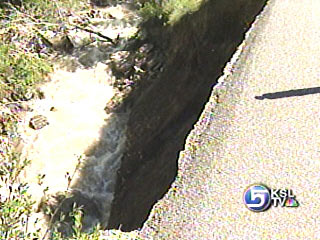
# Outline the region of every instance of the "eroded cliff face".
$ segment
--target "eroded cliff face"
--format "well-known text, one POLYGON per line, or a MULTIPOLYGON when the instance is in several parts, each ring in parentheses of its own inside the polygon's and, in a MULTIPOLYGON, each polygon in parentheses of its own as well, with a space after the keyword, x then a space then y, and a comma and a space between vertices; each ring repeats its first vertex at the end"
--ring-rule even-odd
POLYGON ((223 68, 232 56, 256 16, 262 9, 266 0, 212 0, 205 2, 197 12, 184 16, 176 25, 156 30, 154 38, 155 44, 161 47, 161 43, 165 43, 166 64, 163 71, 153 84, 142 88, 131 98, 130 113, 127 125, 127 140, 121 166, 118 175, 115 196, 112 206, 108 228, 120 228, 124 231, 129 231, 141 227, 148 215, 154 203, 164 195, 174 180, 177 173, 179 151, 183 150, 185 139, 200 115, 209 97, 212 88, 217 82, 218 77, 222 74, 223 68))
MULTIPOLYGON (((83 230, 89 230, 95 223, 100 223, 103 228, 113 228, 130 231, 141 227, 146 219, 153 205, 166 193, 177 174, 179 152, 183 150, 186 138, 198 119, 210 95, 213 86, 217 83, 217 79, 222 75, 224 66, 230 59, 256 16, 262 9, 266 0, 209 0, 204 2, 198 11, 185 16, 173 26, 163 26, 161 20, 153 19, 140 26, 145 33, 143 38, 128 45, 127 51, 134 51, 146 43, 148 55, 145 60, 151 65, 147 69, 145 78, 138 82, 139 85, 111 115, 106 122, 101 123, 93 141, 84 137, 77 139, 84 142, 83 149, 86 158, 75 180, 71 185, 73 197, 66 199, 56 195, 52 204, 54 208, 60 206, 57 216, 62 212, 69 212, 72 208, 74 202, 83 206, 84 213, 83 230)), ((59 230, 67 235, 72 231, 70 223, 72 219, 66 219, 67 224, 61 225, 59 230)), ((56 162, 51 154, 50 160, 53 167, 56 162)), ((84 123, 92 125, 92 120, 87 121, 83 119, 84 123)), ((76 141, 70 140, 66 141, 72 145, 76 141)), ((104 111, 101 106, 98 111, 104 111)), ((68 166, 62 163, 61 167, 68 166)), ((52 179, 57 176, 52 175, 52 179)))

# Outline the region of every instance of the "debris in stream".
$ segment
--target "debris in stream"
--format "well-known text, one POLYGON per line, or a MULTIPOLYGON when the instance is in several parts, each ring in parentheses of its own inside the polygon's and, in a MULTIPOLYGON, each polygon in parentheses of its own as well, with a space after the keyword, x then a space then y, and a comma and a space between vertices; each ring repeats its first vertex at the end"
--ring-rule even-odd
POLYGON ((42 115, 37 115, 33 117, 30 120, 29 125, 32 129, 37 130, 41 129, 46 126, 50 124, 49 123, 46 117, 42 115))

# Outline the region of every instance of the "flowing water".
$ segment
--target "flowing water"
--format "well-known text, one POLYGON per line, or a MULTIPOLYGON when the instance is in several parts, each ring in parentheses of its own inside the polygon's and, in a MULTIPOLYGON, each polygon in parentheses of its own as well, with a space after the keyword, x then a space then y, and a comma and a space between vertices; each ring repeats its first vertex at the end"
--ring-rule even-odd
POLYGON ((77 164, 79 156, 82 155, 91 143, 98 140, 100 135, 99 131, 105 123, 105 120, 109 117, 104 111, 105 104, 113 95, 112 87, 105 82, 106 76, 101 69, 97 70, 78 70, 73 73, 61 70, 56 71, 52 76, 52 81, 42 87, 46 99, 34 101, 31 106, 33 111, 27 113, 24 124, 25 128, 22 135, 25 143, 23 152, 26 157, 32 161, 30 166, 25 173, 25 177, 31 185, 31 190, 34 195, 42 194, 42 190, 38 187, 36 174, 45 174, 45 183, 50 185, 49 191, 53 193, 59 191, 65 190, 67 186, 67 182, 65 176, 66 172, 73 173, 77 164), (28 122, 31 117, 38 114, 45 115, 48 119, 49 125, 37 131, 28 127, 28 122))
POLYGON ((43 190, 48 187, 48 194, 54 194, 68 190, 68 175, 72 177, 71 189, 76 190, 88 198, 94 197, 99 204, 100 211, 104 213, 102 219, 107 221, 109 209, 113 196, 113 190, 115 183, 116 171, 120 165, 121 150, 124 142, 125 116, 106 114, 104 108, 115 92, 107 80, 111 77, 106 70, 106 64, 99 63, 96 67, 89 69, 79 69, 74 72, 58 69, 52 74, 50 82, 41 87, 46 99, 31 101, 30 106, 34 111, 27 112, 20 130, 23 141, 23 156, 32 161, 24 173, 24 181, 29 183, 33 199, 39 203, 43 195, 43 190), (30 118, 39 114, 46 116, 50 124, 39 130, 34 130, 28 127, 30 118), (43 185, 38 184, 38 175, 44 175, 43 185), (75 171, 79 161, 79 157, 82 157, 82 166, 75 171))
MULTIPOLYGON (((65 69, 56 63, 54 72, 50 76, 50 81, 40 87, 45 99, 34 99, 28 102, 28 106, 33 110, 26 113, 19 127, 19 132, 22 139, 22 156, 31 161, 30 165, 24 171, 22 180, 30 186, 29 191, 36 202, 37 207, 44 195, 44 190, 48 188, 46 196, 56 196, 67 190, 74 193, 72 200, 84 205, 87 215, 84 220, 84 227, 89 228, 99 221, 105 227, 108 222, 118 168, 120 167, 120 162, 125 141, 127 114, 107 114, 105 110, 106 104, 116 94, 112 84, 113 77, 108 66, 108 57, 116 50, 108 49, 112 52, 100 52, 97 47, 82 55, 88 54, 85 59, 92 61, 85 68, 79 64, 70 71, 70 62, 65 62, 65 69), (37 115, 44 115, 50 124, 38 130, 31 129, 29 125, 30 119, 37 115), (44 176, 40 186, 38 176, 44 176)), ((137 31, 136 22, 126 23, 126 15, 133 17, 126 9, 120 6, 107 8, 103 11, 109 12, 115 19, 114 24, 110 20, 100 21, 99 31, 111 37, 116 37, 119 33, 121 38, 131 36, 133 32, 137 31)), ((38 217, 46 225, 42 211, 32 214, 31 222, 38 217)), ((76 35, 81 37, 79 32, 71 32, 70 36, 76 35)), ((88 33, 83 33, 83 36, 90 37, 88 33)), ((78 62, 84 65, 81 61, 78 54, 78 62)))

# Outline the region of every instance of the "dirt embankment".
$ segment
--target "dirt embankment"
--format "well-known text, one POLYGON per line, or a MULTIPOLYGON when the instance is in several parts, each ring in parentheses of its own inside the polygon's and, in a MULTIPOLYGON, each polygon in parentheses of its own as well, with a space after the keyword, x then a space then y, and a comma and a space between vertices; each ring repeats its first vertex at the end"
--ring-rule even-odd
POLYGON ((266 0, 212 0, 204 3, 198 11, 192 14, 184 16, 180 21, 173 26, 155 30, 155 44, 166 43, 166 64, 164 70, 153 84, 148 87, 142 89, 133 97, 128 124, 126 149, 118 175, 115 197, 109 222, 109 228, 117 228, 121 225, 121 230, 128 231, 141 227, 148 215, 154 203, 164 195, 174 180, 177 173, 178 159, 179 152, 183 149, 186 138, 203 109, 209 97, 212 88, 217 82, 218 77, 222 74, 223 69, 243 39, 245 33, 256 16, 264 6, 266 0))

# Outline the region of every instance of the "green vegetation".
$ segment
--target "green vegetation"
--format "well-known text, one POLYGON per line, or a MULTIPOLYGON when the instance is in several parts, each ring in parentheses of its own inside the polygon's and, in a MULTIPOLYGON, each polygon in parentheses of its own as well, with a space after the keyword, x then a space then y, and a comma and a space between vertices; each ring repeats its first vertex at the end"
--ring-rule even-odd
POLYGON ((23 1, 23 4, 20 6, 7 3, 0 9, 0 84, 0 101, 15 101, 24 99, 11 99, 11 96, 16 93, 21 96, 28 91, 33 90, 35 86, 43 81, 48 73, 52 71, 52 66, 48 60, 50 50, 46 46, 38 33, 47 31, 58 32, 62 31, 63 23, 66 17, 60 12, 65 8, 61 8, 64 3, 64 7, 71 6, 71 1, 60 1, 58 6, 58 1, 38 0, 34 1, 23 1), (62 10, 57 11, 58 8, 62 10))
POLYGON ((202 4, 203 0, 159 0, 161 1, 155 0, 145 2, 140 10, 140 14, 141 14, 143 18, 157 17, 163 19, 165 23, 172 24, 173 24, 178 21, 183 15, 194 12, 195 11, 199 9, 201 2, 202 4))
POLYGON ((23 52, 19 49, 18 49, 13 45, 5 44, 0 46, 0 94, 1 100, 6 96, 8 101, 14 94, 19 95, 23 98, 29 90, 33 91, 34 86, 39 83, 43 81, 45 75, 51 71, 52 69, 49 63, 48 63, 42 58, 32 53, 28 52, 23 52))
POLYGON ((24 237, 23 233, 27 227, 27 219, 31 212, 33 203, 30 199, 30 197, 27 193, 27 188, 26 184, 19 183, 18 178, 21 172, 26 165, 28 161, 21 162, 20 158, 18 154, 12 151, 9 146, 7 146, 3 154, 5 158, 1 164, 0 168, 1 182, 0 188, 2 189, 0 208, 0 235, 1 239, 16 239, 24 237))
POLYGON ((191 13, 197 10, 200 6, 200 4, 204 1, 202 0, 182 0, 178 1, 172 0, 168 0, 164 6, 164 8, 166 8, 170 15, 169 20, 170 23, 174 23, 178 21, 183 15, 191 13))

